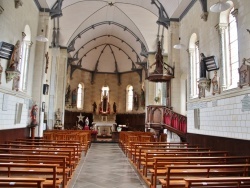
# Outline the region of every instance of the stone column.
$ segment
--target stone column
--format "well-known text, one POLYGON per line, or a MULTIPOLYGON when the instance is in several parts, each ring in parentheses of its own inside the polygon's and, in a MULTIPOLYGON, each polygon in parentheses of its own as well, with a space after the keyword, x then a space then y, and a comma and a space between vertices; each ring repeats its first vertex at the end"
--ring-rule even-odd
POLYGON ((190 71, 189 69, 190 75, 189 73, 190 88, 189 86, 190 92, 190 96, 192 99, 195 95, 195 92, 194 87, 195 87, 194 83, 193 79, 194 81, 194 75, 196 74, 194 68, 195 68, 193 64, 193 58, 194 50, 193 48, 189 48, 188 51, 189 57, 190 71))
MULTIPOLYGON (((47 51, 48 47, 49 44, 47 43, 36 41, 35 61, 34 66, 33 79, 32 98, 34 102, 38 105, 39 109, 38 117, 37 118, 39 119, 39 123, 38 127, 35 131, 35 136, 43 137, 43 134, 44 111, 43 113, 42 111, 42 104, 45 100, 45 96, 43 94, 43 83, 44 85, 46 79, 45 70, 45 63, 46 65, 45 58, 45 52, 47 51)), ((38 30, 37 31, 37 35, 39 34, 42 28, 46 28, 49 27, 49 14, 47 13, 40 13, 39 24, 38 30)), ((47 36, 47 34, 45 31, 45 36, 47 36)))
POLYGON ((59 108, 62 113, 61 118, 62 118, 61 121, 63 125, 64 123, 64 118, 65 100, 65 93, 67 85, 67 51, 66 49, 62 49, 61 48, 60 53, 59 61, 57 61, 57 69, 56 86, 57 90, 55 92, 55 113, 58 109, 59 108))
MULTIPOLYGON (((51 66, 50 83, 49 101, 48 112, 48 125, 49 129, 53 129, 55 122, 55 113, 56 93, 57 87, 56 89, 57 83, 57 76, 58 72, 57 61, 59 61, 60 57, 58 55, 60 54, 56 54, 56 50, 54 48, 50 51, 52 52, 51 59, 51 66)), ((58 50, 57 53, 60 53, 60 50, 56 49, 58 50)))
POLYGON ((228 84, 227 83, 227 74, 226 57, 226 52, 225 35, 225 30, 227 29, 228 25, 229 24, 219 24, 215 26, 217 27, 215 28, 219 31, 219 35, 220 51, 220 73, 222 78, 220 82, 223 91, 224 90, 226 89, 228 84))

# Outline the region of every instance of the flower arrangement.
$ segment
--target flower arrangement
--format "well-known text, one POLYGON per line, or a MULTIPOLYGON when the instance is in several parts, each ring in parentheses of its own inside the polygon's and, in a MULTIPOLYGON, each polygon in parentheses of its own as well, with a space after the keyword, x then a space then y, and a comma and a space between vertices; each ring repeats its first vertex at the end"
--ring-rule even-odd
POLYGON ((157 96, 157 97, 154 98, 154 100, 157 104, 158 103, 160 99, 161 98, 157 96))

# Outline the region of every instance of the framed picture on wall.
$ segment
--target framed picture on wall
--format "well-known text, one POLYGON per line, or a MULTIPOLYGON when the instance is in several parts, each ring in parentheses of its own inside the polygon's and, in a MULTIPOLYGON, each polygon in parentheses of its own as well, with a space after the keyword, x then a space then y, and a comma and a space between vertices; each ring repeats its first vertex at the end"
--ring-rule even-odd
POLYGON ((42 112, 46 111, 45 110, 45 102, 42 102, 42 112))
POLYGON ((49 89, 49 85, 47 84, 43 84, 43 93, 44 95, 48 95, 49 89))

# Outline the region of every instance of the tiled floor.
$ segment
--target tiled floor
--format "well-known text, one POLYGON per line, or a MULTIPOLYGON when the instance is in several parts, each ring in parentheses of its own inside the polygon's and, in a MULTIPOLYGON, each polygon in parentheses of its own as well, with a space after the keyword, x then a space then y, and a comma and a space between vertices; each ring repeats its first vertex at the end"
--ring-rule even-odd
POLYGON ((78 166, 75 172, 73 177, 69 183, 68 188, 147 188, 144 184, 139 178, 135 171, 131 166, 124 154, 119 147, 117 143, 92 143, 90 148, 85 158, 81 162, 78 166))

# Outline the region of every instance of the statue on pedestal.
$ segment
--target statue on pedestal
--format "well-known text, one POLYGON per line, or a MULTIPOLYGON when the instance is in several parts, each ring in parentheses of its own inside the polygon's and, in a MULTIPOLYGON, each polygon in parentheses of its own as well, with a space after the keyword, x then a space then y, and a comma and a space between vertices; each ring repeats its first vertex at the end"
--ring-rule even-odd
POLYGON ((61 118, 61 114, 60 109, 59 107, 55 114, 56 122, 54 127, 57 129, 61 129, 62 127, 61 118))
POLYGON ((38 106, 36 104, 32 107, 30 117, 31 115, 31 126, 37 125, 38 124, 36 119, 38 110, 38 106))
POLYGON ((61 115, 60 108, 58 108, 58 109, 55 115, 56 115, 56 120, 62 121, 61 120, 61 115))
POLYGON ((113 106, 113 112, 115 115, 116 111, 116 103, 114 101, 113 106))
POLYGON ((95 101, 92 105, 93 107, 93 113, 97 113, 96 112, 97 105, 95 101))

